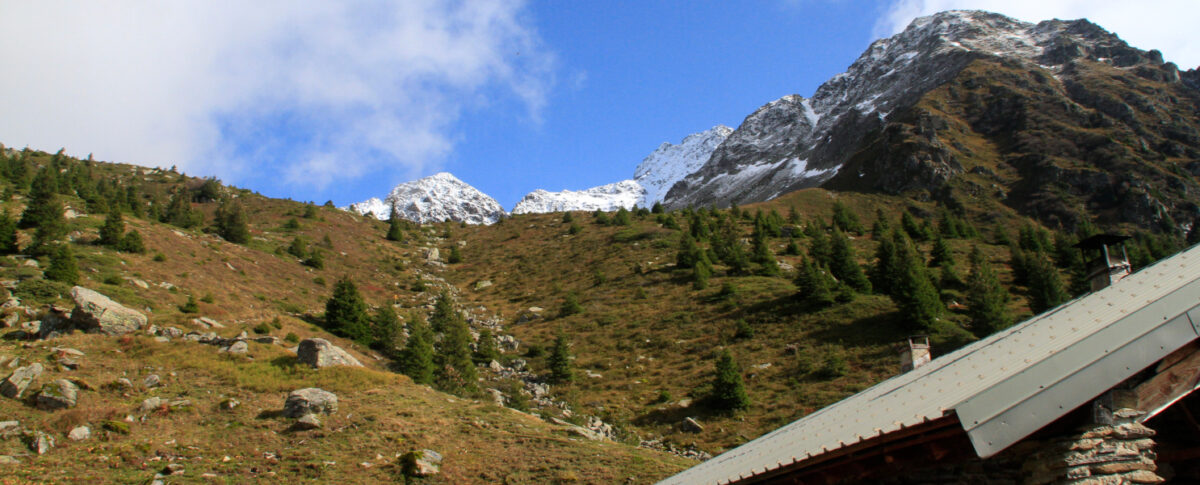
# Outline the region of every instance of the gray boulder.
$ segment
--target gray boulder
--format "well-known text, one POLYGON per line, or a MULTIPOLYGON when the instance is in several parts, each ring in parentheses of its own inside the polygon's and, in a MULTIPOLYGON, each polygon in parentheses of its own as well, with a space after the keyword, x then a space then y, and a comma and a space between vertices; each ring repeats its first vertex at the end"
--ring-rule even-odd
POLYGON ((246 354, 249 348, 247 342, 243 340, 237 340, 227 347, 222 350, 231 354, 246 354))
POLYGON ((102 333, 109 335, 123 335, 135 332, 146 326, 147 322, 146 316, 142 313, 124 306, 95 291, 75 285, 70 292, 76 304, 75 308, 71 313, 70 317, 77 327, 87 332, 102 333))
POLYGON ((294 423, 293 428, 297 430, 307 430, 318 429, 323 425, 319 419, 315 414, 310 413, 302 416, 294 423))
POLYGON ((347 352, 324 339, 316 338, 301 340, 297 350, 298 360, 315 368, 320 368, 338 365, 362 367, 361 363, 347 352))
POLYGON ((402 472, 405 476, 418 477, 426 477, 440 473, 440 464, 443 458, 440 454, 433 450, 425 449, 411 451, 401 456, 400 461, 402 472))
POLYGON ((302 417, 307 414, 331 414, 337 411, 337 396, 333 393, 316 388, 306 388, 291 392, 285 401, 283 413, 284 417, 297 418, 302 417))
POLYGON ((53 437, 48 434, 41 431, 36 431, 26 435, 25 439, 26 443, 30 450, 40 455, 49 452, 55 445, 53 437))
POLYGON ((40 409, 50 411, 71 408, 76 406, 78 397, 78 387, 71 381, 64 379, 58 379, 53 382, 44 385, 36 398, 36 407, 40 409))
POLYGON ((68 435, 68 439, 75 441, 81 441, 89 439, 91 436, 91 431, 89 427, 85 426, 77 426, 70 431, 68 435))
POLYGON ((20 398, 32 382, 43 372, 43 366, 39 363, 34 363, 30 365, 18 368, 3 381, 0 381, 0 394, 6 397, 13 398, 20 398))

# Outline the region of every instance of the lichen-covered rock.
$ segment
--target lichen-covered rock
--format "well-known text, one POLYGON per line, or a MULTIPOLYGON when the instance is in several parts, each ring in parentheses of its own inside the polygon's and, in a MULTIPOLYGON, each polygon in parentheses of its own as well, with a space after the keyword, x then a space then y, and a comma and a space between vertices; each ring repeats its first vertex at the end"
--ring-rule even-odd
POLYGON ((40 455, 48 452, 55 447, 55 443, 53 437, 41 431, 35 431, 26 435, 25 439, 26 443, 30 450, 40 455))
POLYGON ((70 316, 72 322, 79 328, 88 332, 103 333, 109 335, 123 335, 135 332, 146 326, 147 322, 146 316, 140 312, 126 307, 97 292, 80 286, 72 287, 71 294, 76 306, 70 316))
POLYGON ((286 399, 283 412, 284 417, 298 418, 308 414, 331 414, 337 411, 337 396, 333 393, 316 388, 306 388, 291 392, 286 399))
POLYGON ((361 367, 361 363, 347 352, 324 339, 313 338, 301 341, 298 347, 297 354, 299 361, 315 368, 320 368, 338 365, 361 367))
POLYGON ((72 382, 66 379, 58 379, 53 382, 45 385, 38 394, 36 398, 36 407, 40 409, 50 411, 71 408, 76 406, 78 397, 78 387, 72 382))
POLYGON ((91 431, 89 427, 85 426, 78 426, 69 431, 68 438, 74 441, 81 441, 89 439, 91 436, 91 431))
POLYGON ((39 363, 34 363, 30 365, 18 368, 3 381, 0 381, 0 394, 6 397, 13 398, 20 398, 29 386, 43 371, 43 366, 39 363))
POLYGON ((294 423, 293 428, 297 430, 307 430, 318 429, 323 425, 319 419, 315 414, 310 413, 302 416, 294 423))

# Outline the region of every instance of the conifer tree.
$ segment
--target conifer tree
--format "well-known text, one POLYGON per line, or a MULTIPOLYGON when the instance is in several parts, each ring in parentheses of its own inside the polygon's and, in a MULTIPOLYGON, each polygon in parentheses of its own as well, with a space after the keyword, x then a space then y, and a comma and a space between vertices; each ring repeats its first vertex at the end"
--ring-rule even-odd
POLYGON ((937 291, 934 287, 924 265, 911 241, 901 231, 893 231, 893 238, 896 249, 895 259, 891 273, 891 296, 899 308, 911 330, 918 331, 930 331, 944 309, 937 291))
POLYGON ((218 209, 216 215, 216 223, 219 235, 227 241, 238 244, 244 244, 250 241, 250 234, 247 223, 245 212, 241 204, 236 201, 225 200, 218 209))
POLYGON ((145 248, 143 239, 139 232, 135 230, 129 230, 122 238, 115 248, 119 251, 140 254, 145 253, 145 248))
POLYGON ((386 239, 392 241, 403 241, 404 239, 402 220, 399 216, 398 210, 393 206, 388 219, 388 230, 386 235, 386 239))
POLYGON ((631 224, 631 219, 630 212, 626 209, 624 207, 620 207, 615 214, 612 220, 612 225, 627 226, 631 224))
POLYGON ((47 279, 64 283, 71 285, 75 285, 79 279, 79 273, 77 263, 69 244, 60 244, 51 254, 51 259, 49 267, 45 270, 44 275, 47 279))
POLYGON ((122 213, 118 205, 112 205, 106 217, 104 224, 99 231, 99 243, 106 246, 116 246, 124 235, 125 227, 122 217, 122 213))
POLYGON ((40 226, 62 217, 62 205, 57 198, 57 184, 49 167, 42 167, 37 173, 31 185, 29 196, 29 201, 19 221, 19 228, 31 228, 40 226))
POLYGON ((455 310, 453 302, 447 293, 443 292, 435 300, 434 309, 429 319, 430 326, 435 334, 445 332, 450 322, 462 316, 455 310))
POLYGON ((1058 271, 1044 254, 1036 253, 1028 253, 1026 261, 1028 287, 1030 295, 1030 307, 1036 314, 1050 309, 1064 302, 1069 298, 1058 271))
POLYGON ((879 238, 875 256, 875 263, 870 272, 870 280, 875 290, 881 294, 891 295, 894 287, 893 276, 897 250, 893 234, 896 230, 892 230, 892 233, 887 234, 879 238))
POLYGON ((461 253, 457 245, 453 245, 451 249, 447 258, 447 264, 457 264, 462 262, 463 258, 461 253))
POLYGON ((444 323, 444 330, 442 338, 435 346, 437 350, 435 357, 436 367, 435 371, 436 379, 442 388, 449 391, 463 390, 470 391, 476 388, 477 373, 472 359, 470 345, 472 339, 466 321, 455 311, 455 317, 444 323))
MULTIPOLYGON (((827 265, 831 262, 831 251, 830 240, 824 230, 817 229, 805 232, 809 237, 808 256, 818 264, 827 265)), ((815 227, 817 224, 810 224, 810 228, 815 227)))
POLYGON ((308 256, 307 244, 301 236, 295 236, 286 250, 287 253, 302 259, 308 256))
POLYGON ((713 271, 712 265, 705 254, 701 253, 700 258, 693 264, 691 278, 693 288, 698 290, 706 288, 713 271))
POLYGON ((928 239, 929 235, 925 228, 921 224, 917 222, 914 216, 906 210, 902 213, 901 222, 901 227, 913 241, 924 241, 928 239))
POLYGON ((408 324, 409 336, 401 353, 400 364, 403 373, 413 379, 414 383, 427 385, 433 383, 435 365, 433 343, 434 337, 432 331, 419 315, 415 315, 408 324))
POLYGON ((750 402, 739 368, 727 348, 719 354, 715 367, 715 374, 711 389, 710 401, 713 408, 724 411, 732 411, 748 409, 750 402))
POLYGON ((559 317, 565 317, 576 314, 581 313, 583 309, 578 296, 575 292, 570 292, 565 295, 559 314, 559 317))
POLYGON ((367 306, 353 281, 347 276, 342 276, 334 285, 332 296, 326 301, 325 316, 326 327, 333 332, 362 343, 369 343, 371 339, 370 320, 367 311, 367 306))
POLYGON ((692 236, 687 233, 681 234, 679 248, 676 259, 676 266, 679 268, 692 268, 703 255, 703 251, 700 250, 692 236))
POLYGON ((548 365, 552 382, 560 383, 572 381, 573 377, 569 344, 564 333, 560 330, 557 334, 550 354, 547 360, 548 365))
POLYGON ((776 276, 780 272, 778 264, 773 253, 768 246, 766 235, 754 237, 753 259, 759 266, 758 273, 765 276, 776 276))
POLYGON ((480 331, 474 354, 474 361, 478 364, 487 364, 494 360, 500 360, 500 353, 497 347, 496 340, 491 330, 486 328, 480 331))
POLYGON ((840 229, 835 228, 830 239, 830 250, 829 268, 835 278, 859 292, 866 293, 871 292, 871 284, 859 265, 854 251, 848 239, 840 229))
POLYGON ((172 196, 164 214, 164 222, 183 228, 189 228, 198 226, 203 223, 203 214, 194 210, 191 206, 190 199, 183 190, 177 190, 172 196))
POLYGON ((949 247, 940 233, 935 235, 930 256, 931 257, 930 266, 936 267, 948 262, 952 262, 952 258, 949 247))
POLYGON ((12 218, 6 211, 0 210, 0 254, 14 254, 19 250, 18 246, 17 231, 17 221, 12 218))
POLYGON ((972 331, 980 338, 1012 325, 1012 319, 1007 307, 1008 293, 1001 285, 995 271, 987 261, 977 246, 972 251, 970 257, 971 269, 967 282, 966 305, 972 331))
POLYGON ((887 216, 882 209, 877 209, 876 214, 876 218, 872 225, 872 238, 877 241, 881 240, 889 235, 890 227, 887 216))
POLYGON ((863 228, 856 214, 839 200, 833 204, 832 226, 848 233, 859 235, 863 235, 863 228))
POLYGON ((376 348, 388 355, 395 355, 402 333, 402 325, 391 306, 386 304, 380 306, 375 312, 371 320, 372 343, 372 347, 376 348))
POLYGON ((811 305, 819 307, 828 306, 834 302, 833 288, 835 284, 832 277, 816 262, 811 259, 805 259, 801 263, 797 273, 796 284, 798 288, 798 294, 801 299, 811 305))

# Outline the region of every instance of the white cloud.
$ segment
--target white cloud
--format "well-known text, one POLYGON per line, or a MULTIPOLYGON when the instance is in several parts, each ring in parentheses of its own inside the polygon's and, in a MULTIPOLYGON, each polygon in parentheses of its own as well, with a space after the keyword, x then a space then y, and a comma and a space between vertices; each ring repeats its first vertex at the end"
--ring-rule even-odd
POLYGON ((525 106, 528 118, 536 123, 553 81, 555 60, 526 21, 522 0, 426 0, 346 2, 271 0, 249 2, 230 0, 155 1, 27 2, 0 0, 0 113, 0 142, 46 149, 65 146, 72 155, 93 152, 101 159, 161 166, 178 165, 191 173, 216 174, 230 181, 264 176, 319 188, 332 181, 385 171, 411 176, 435 168, 453 148, 459 136, 454 127, 462 112, 490 99, 508 96, 525 106))
POLYGON ((1151 2, 1123 0, 900 0, 893 3, 876 25, 876 36, 886 36, 902 31, 913 18, 951 9, 975 9, 992 11, 1030 22, 1059 18, 1064 20, 1085 18, 1118 35, 1132 46, 1145 50, 1157 49, 1163 52, 1165 60, 1175 62, 1184 70, 1200 66, 1200 43, 1195 42, 1196 19, 1200 19, 1200 3, 1195 0, 1158 0, 1151 2))

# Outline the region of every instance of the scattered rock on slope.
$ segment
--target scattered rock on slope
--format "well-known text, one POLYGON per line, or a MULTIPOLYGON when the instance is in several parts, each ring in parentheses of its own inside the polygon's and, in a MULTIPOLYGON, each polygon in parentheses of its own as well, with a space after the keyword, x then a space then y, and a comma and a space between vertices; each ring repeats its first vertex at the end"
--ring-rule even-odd
POLYGON ((8 377, 4 381, 0 382, 0 394, 10 398, 20 398, 29 386, 42 372, 44 367, 39 363, 35 363, 28 366, 18 368, 8 377))
POLYGON ((315 368, 320 368, 338 365, 362 367, 360 362, 344 350, 324 339, 316 338, 301 340, 297 350, 297 356, 300 362, 307 364, 315 368))
POLYGON ((95 291, 75 285, 70 292, 77 306, 71 313, 71 319, 79 329, 89 332, 97 332, 109 335, 122 335, 132 333, 146 326, 147 320, 145 315, 137 311, 128 308, 95 291))
POLYGON ((291 392, 285 401, 283 413, 284 417, 297 418, 302 417, 307 414, 331 414, 337 411, 337 396, 330 392, 317 388, 306 388, 291 392))

